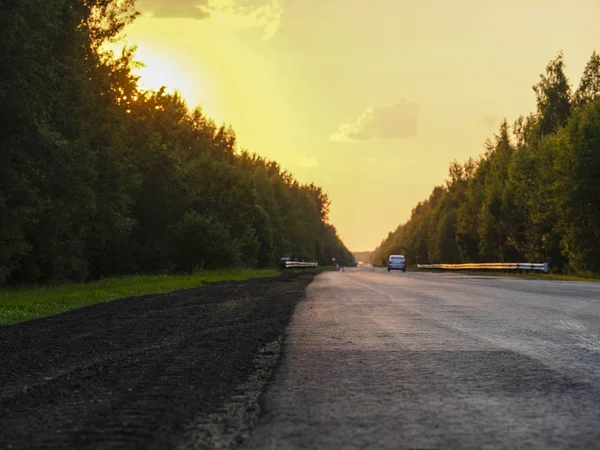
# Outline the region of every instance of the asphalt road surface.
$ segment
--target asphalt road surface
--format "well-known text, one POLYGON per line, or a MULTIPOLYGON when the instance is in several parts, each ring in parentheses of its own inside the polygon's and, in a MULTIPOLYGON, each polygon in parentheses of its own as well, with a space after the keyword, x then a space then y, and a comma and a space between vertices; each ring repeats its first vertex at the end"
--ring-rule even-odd
POLYGON ((246 449, 340 449, 369 448, 379 449, 518 448, 600 448, 600 283, 581 283, 494 277, 474 277, 454 274, 392 273, 371 269, 322 274, 308 287, 307 298, 298 305, 286 335, 284 360, 263 400, 265 412, 253 434, 242 446, 246 449))

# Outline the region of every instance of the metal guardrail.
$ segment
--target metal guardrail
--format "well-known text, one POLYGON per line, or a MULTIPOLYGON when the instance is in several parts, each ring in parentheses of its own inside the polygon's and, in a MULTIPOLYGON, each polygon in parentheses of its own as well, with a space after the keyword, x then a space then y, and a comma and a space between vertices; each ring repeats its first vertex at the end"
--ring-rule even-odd
POLYGON ((465 264, 417 264, 417 268, 422 269, 458 270, 524 270, 541 271, 548 274, 548 263, 467 263, 465 264))
POLYGON ((313 267, 317 267, 319 263, 315 262, 306 262, 290 261, 286 261, 281 264, 286 268, 300 268, 313 267))

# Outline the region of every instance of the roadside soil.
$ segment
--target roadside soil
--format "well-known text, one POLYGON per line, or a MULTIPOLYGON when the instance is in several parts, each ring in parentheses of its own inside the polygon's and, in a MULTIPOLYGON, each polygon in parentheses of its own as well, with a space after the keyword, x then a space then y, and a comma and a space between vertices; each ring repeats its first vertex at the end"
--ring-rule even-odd
POLYGON ((303 273, 241 282, 222 282, 174 293, 122 299, 20 324, 0 327, 0 448, 24 449, 113 448, 232 448, 242 443, 252 430, 260 414, 260 397, 279 360, 283 333, 314 274, 303 273))

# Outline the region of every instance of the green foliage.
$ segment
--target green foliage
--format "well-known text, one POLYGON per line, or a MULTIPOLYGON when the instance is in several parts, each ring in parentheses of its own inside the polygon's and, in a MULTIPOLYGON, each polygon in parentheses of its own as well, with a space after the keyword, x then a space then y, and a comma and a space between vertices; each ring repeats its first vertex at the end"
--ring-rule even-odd
POLYGON ((281 255, 309 259, 325 264, 332 259, 354 261, 328 221, 329 201, 326 193, 312 184, 301 184, 275 163, 238 149, 233 129, 217 125, 198 109, 191 111, 178 94, 140 90, 131 69, 137 66, 133 49, 125 48, 119 56, 103 50, 103 44, 113 41, 136 16, 132 0, 13 0, 4 5, 0 19, 0 149, 0 283, 40 283, 61 280, 83 280, 111 275, 187 270, 197 267, 274 267, 281 255))
POLYGON ((555 272, 586 274, 600 274, 600 142, 600 57, 595 51, 584 71, 580 84, 573 95, 565 74, 562 54, 549 63, 534 89, 537 96, 537 113, 518 118, 511 130, 505 120, 497 135, 486 143, 486 152, 476 161, 470 159, 462 165, 455 161, 451 164, 446 185, 436 187, 429 198, 413 209, 411 218, 389 235, 374 252, 373 262, 384 262, 390 253, 404 253, 410 263, 497 262, 512 261, 548 262, 555 272))
POLYGON ((540 82, 533 87, 537 97, 537 103, 539 123, 539 132, 543 136, 553 132, 565 124, 569 116, 571 109, 571 89, 567 78, 563 71, 565 66, 562 51, 556 58, 547 65, 545 74, 540 75, 540 82))
POLYGON ((197 268, 206 269, 229 267, 233 266, 235 261, 235 254, 231 238, 227 229, 214 217, 204 217, 193 211, 188 211, 173 225, 173 242, 174 262, 179 268, 189 271, 197 268))
POLYGON ((579 86, 574 95, 574 102, 576 106, 580 108, 593 101, 600 98, 600 55, 594 51, 584 70, 579 86))
POLYGON ((580 272, 600 273, 600 111, 600 100, 596 100, 585 106, 572 117, 563 137, 557 144, 557 157, 561 171, 557 177, 559 192, 558 199, 560 224, 564 234, 563 243, 565 252, 573 268, 580 272))

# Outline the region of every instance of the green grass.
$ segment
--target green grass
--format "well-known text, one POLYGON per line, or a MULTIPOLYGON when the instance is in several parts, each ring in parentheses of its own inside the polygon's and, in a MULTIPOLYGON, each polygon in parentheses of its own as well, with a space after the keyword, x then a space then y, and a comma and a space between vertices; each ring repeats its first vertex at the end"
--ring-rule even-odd
POLYGON ((568 275, 548 273, 548 274, 536 272, 522 273, 495 271, 484 271, 444 270, 446 271, 430 269, 415 269, 412 271, 419 272, 426 272, 450 274, 474 275, 475 276, 498 276, 531 279, 547 280, 568 281, 577 281, 600 282, 600 278, 588 274, 584 275, 568 275))
POLYGON ((0 290, 0 325, 6 325, 25 321, 45 316, 55 315, 69 310, 126 297, 173 292, 179 290, 201 286, 205 284, 220 281, 234 281, 265 277, 277 276, 280 271, 272 269, 259 270, 245 269, 200 272, 189 275, 143 275, 137 276, 108 278, 93 282, 85 283, 75 283, 45 286, 27 286, 16 289, 10 289, 0 290))
POLYGON ((329 266, 316 266, 318 267, 304 268, 292 268, 286 269, 282 272, 285 273, 315 273, 315 272, 319 273, 331 271, 335 271, 336 269, 335 267, 329 266))
MULTIPOLYGON (((568 275, 548 273, 549 274, 530 272, 532 273, 497 273, 489 272, 485 275, 493 275, 510 277, 532 279, 548 280, 569 281, 581 281, 596 282, 600 281, 599 278, 590 276, 568 275)), ((477 272, 468 272, 471 274, 477 274, 477 272)), ((484 273, 478 273, 482 275, 484 273)))

